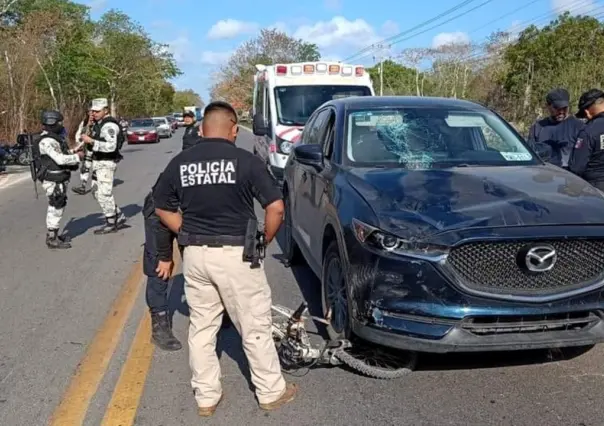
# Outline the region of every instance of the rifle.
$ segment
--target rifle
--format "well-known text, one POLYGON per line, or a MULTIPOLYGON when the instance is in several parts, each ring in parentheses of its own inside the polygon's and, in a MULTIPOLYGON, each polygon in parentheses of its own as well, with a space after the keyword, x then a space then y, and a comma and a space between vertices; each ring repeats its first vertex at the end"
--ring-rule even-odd
POLYGON ((30 171, 32 180, 33 180, 36 199, 40 198, 39 197, 37 186, 37 173, 35 164, 37 159, 34 156, 33 149, 32 134, 28 132, 27 137, 27 145, 30 157, 30 171))

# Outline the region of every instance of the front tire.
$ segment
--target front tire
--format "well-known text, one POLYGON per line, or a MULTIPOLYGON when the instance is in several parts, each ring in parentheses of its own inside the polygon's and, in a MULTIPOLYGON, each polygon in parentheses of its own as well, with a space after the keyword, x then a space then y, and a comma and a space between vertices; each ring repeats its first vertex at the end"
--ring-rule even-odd
POLYGON ((321 277, 322 300, 323 316, 329 320, 330 324, 326 328, 329 338, 333 340, 342 339, 349 339, 351 335, 350 319, 348 301, 348 290, 343 265, 338 246, 337 241, 332 241, 329 245, 324 256, 321 277))

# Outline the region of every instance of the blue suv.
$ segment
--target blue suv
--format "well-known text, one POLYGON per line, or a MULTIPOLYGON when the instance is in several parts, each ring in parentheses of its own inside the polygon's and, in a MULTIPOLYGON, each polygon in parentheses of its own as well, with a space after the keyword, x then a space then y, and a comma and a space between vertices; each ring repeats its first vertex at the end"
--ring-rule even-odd
POLYGON ((284 255, 292 263, 304 259, 320 280, 324 314, 330 321, 328 332, 332 338, 356 335, 368 341, 394 348, 424 352, 513 350, 593 345, 604 340, 604 195, 577 176, 543 161, 548 151, 543 145, 532 150, 511 126, 493 111, 471 102, 449 99, 414 97, 355 97, 326 102, 310 117, 299 143, 293 149, 285 170, 284 189, 286 212, 284 255))

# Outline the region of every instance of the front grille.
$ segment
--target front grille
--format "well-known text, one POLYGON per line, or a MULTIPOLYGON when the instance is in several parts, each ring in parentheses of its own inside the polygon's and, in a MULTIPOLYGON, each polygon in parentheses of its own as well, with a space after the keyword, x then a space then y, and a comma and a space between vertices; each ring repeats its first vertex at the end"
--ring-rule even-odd
POLYGON ((468 289, 495 294, 502 293, 523 296, 536 296, 569 291, 592 283, 600 278, 604 272, 604 241, 596 240, 560 240, 558 241, 546 241, 482 242, 465 244, 453 249, 448 256, 447 263, 458 280, 468 289), (553 245, 557 254, 557 260, 550 272, 530 273, 517 265, 518 254, 527 244, 530 246, 544 244, 553 245))
POLYGON ((578 332, 587 330, 601 321, 601 314, 598 312, 575 312, 573 313, 552 314, 544 315, 514 316, 482 317, 473 317, 464 319, 461 325, 463 329, 480 336, 486 336, 508 334, 529 334, 544 333, 558 331, 571 331, 578 332))

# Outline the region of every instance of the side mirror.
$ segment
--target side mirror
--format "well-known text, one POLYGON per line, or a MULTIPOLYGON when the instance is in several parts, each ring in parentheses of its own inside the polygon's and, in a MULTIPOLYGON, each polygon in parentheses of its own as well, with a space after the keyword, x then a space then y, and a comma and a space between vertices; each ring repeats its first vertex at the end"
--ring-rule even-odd
POLYGON ((253 131, 254 135, 259 136, 264 136, 268 135, 268 130, 265 124, 264 118, 261 113, 257 113, 253 118, 253 131))
POLYGON ((323 154, 321 145, 317 144, 308 144, 306 145, 302 145, 294 146, 294 155, 296 159, 299 163, 303 164, 317 168, 323 168, 323 154))
POLYGON ((535 150, 538 155, 544 162, 548 162, 551 160, 552 156, 552 147, 547 144, 539 142, 535 144, 535 150))

